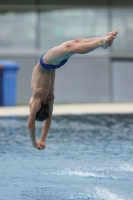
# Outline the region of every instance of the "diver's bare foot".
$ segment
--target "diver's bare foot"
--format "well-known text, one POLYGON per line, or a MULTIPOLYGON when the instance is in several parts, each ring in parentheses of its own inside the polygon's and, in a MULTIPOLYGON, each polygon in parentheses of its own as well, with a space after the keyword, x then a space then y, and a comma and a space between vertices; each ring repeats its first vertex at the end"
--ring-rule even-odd
POLYGON ((105 49, 107 49, 109 45, 109 42, 113 40, 115 40, 113 39, 117 37, 112 35, 107 35, 102 37, 101 38, 102 45, 100 46, 105 49))
MULTIPOLYGON (((113 31, 106 34, 106 36, 107 36, 111 35, 116 36, 118 32, 117 30, 113 30, 113 31)), ((108 43, 109 48, 111 46, 112 46, 114 39, 111 39, 108 43)))

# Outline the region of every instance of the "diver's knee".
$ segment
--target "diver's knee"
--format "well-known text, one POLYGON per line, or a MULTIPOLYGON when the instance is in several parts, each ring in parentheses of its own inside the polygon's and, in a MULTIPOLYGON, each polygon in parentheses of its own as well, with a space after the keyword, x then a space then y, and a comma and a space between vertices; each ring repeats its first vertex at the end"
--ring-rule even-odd
POLYGON ((76 39, 72 42, 76 43, 80 43, 82 40, 82 38, 77 38, 79 39, 76 39))

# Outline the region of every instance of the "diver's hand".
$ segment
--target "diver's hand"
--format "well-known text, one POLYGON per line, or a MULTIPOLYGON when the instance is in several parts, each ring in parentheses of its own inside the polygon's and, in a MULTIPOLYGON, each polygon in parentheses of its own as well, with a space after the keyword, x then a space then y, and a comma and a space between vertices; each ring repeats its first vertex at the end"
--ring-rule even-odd
POLYGON ((32 140, 32 145, 35 149, 37 145, 36 141, 33 142, 32 140))
POLYGON ((40 139, 41 140, 36 141, 36 148, 39 150, 43 150, 46 146, 45 141, 44 141, 40 139))

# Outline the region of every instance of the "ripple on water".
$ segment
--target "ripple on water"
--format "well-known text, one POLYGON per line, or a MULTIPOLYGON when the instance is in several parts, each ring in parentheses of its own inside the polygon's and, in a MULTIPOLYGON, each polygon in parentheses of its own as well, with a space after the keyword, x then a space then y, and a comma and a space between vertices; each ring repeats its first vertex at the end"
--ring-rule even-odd
MULTIPOLYGON (((132 193, 133 167, 132 147, 133 135, 133 130, 132 115, 86 115, 72 116, 54 116, 47 140, 47 148, 43 151, 37 151, 36 149, 32 148, 27 129, 27 117, 16 117, 0 118, 0 194, 1 194, 0 198, 14 200, 22 199, 33 200, 41 200, 45 199, 52 200, 63 200, 132 200, 133 192, 132 193)), ((37 138, 39 138, 41 133, 42 125, 41 123, 37 122, 37 138)))

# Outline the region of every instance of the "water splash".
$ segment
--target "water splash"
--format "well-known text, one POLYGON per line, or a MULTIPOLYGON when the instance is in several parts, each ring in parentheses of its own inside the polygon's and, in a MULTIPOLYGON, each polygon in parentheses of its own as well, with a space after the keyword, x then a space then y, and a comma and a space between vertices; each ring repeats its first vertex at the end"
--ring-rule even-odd
POLYGON ((99 198, 105 200, 125 200, 125 199, 118 197, 119 196, 111 192, 107 189, 99 187, 96 187, 96 189, 95 187, 96 193, 98 197, 99 198))
POLYGON ((123 164, 122 162, 118 168, 119 171, 132 172, 133 172, 133 165, 128 162, 123 162, 123 164))
POLYGON ((67 170, 63 170, 60 172, 53 172, 52 175, 57 175, 61 176, 65 175, 76 176, 84 177, 95 178, 102 179, 106 178, 104 174, 98 174, 95 172, 90 172, 77 170, 65 169, 67 170))

